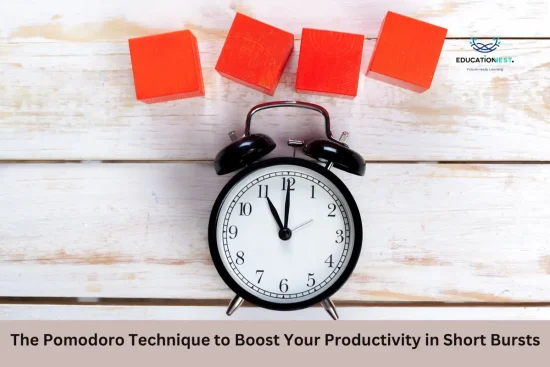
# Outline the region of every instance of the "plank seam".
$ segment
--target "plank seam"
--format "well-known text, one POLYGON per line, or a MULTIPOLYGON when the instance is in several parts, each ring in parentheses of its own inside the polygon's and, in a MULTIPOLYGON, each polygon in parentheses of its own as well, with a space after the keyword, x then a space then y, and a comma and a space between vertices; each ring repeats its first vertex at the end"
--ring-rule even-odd
MULTIPOLYGON (((182 160, 178 159, 166 160, 80 160, 4 160, 0 159, 0 164, 11 164, 15 165, 20 164, 105 164, 160 164, 164 163, 185 164, 213 164, 213 160, 202 159, 192 160, 182 160)), ((550 160, 463 160, 365 160, 366 164, 436 164, 449 165, 456 164, 456 165, 465 164, 505 165, 519 165, 523 164, 532 165, 546 165, 550 164, 550 160)))
MULTIPOLYGON (((35 44, 50 43, 48 44, 62 43, 66 44, 68 41, 56 40, 45 39, 42 41, 24 41, 20 40, 16 41, 4 40, 0 40, 4 44, 14 45, 15 44, 35 44)), ((543 36, 541 37, 499 37, 499 39, 504 40, 523 40, 527 41, 534 40, 532 41, 543 40, 550 40, 550 36, 543 36)), ((127 44, 127 40, 118 40, 98 39, 94 40, 82 42, 78 42, 74 41, 74 43, 102 43, 123 44, 127 44)), ((214 42, 218 41, 221 42, 225 41, 225 38, 208 38, 204 39, 198 39, 198 42, 214 42)), ((468 36, 462 37, 448 37, 444 40, 468 40, 472 38, 468 36)), ((494 38, 494 35, 490 36, 478 36, 475 38, 484 39, 490 39, 494 38)), ((365 41, 370 41, 377 40, 377 37, 364 37, 365 41)), ((301 37, 298 37, 293 39, 296 41, 301 41, 301 37)))
MULTIPOLYGON (((228 299, 184 299, 140 298, 105 298, 87 299, 68 297, 0 297, 0 305, 14 304, 21 305, 44 305, 103 306, 172 306, 176 307, 185 306, 198 306, 213 307, 226 306, 229 301, 228 299)), ((335 301, 339 307, 421 307, 527 307, 550 307, 550 302, 527 302, 523 301, 513 302, 450 302, 418 301, 335 301)), ((245 303, 244 307, 255 307, 257 306, 245 303)))

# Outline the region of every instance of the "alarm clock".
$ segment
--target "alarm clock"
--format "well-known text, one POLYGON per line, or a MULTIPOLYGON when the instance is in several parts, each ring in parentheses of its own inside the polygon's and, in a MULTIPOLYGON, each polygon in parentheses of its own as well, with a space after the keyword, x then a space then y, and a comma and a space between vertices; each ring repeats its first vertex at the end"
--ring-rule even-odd
POLYGON ((208 234, 210 253, 216 269, 223 280, 236 295, 229 304, 226 315, 230 316, 245 300, 266 309, 285 311, 302 309, 320 303, 334 320, 338 319, 336 308, 330 297, 343 285, 353 272, 361 252, 363 234, 361 216, 356 203, 348 188, 330 169, 337 168, 355 175, 364 175, 366 166, 363 157, 349 148, 346 141, 350 134, 344 133, 338 141, 331 134, 329 113, 322 106, 298 101, 278 101, 257 105, 248 112, 243 136, 238 139, 234 131, 229 133, 233 142, 218 153, 214 162, 216 174, 223 175, 239 170, 222 189, 213 206, 210 216, 208 234), (312 160, 291 157, 263 158, 277 146, 268 135, 250 132, 252 118, 258 111, 282 107, 304 108, 321 113, 324 118, 326 139, 316 139, 306 142, 290 138, 287 145, 299 149, 312 160))

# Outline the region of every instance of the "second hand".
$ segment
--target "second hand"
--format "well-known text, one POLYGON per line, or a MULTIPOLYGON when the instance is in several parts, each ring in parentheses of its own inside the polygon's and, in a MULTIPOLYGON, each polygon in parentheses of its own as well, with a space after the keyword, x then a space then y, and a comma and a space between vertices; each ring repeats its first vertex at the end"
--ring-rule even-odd
POLYGON ((304 227, 314 221, 312 220, 314 219, 312 219, 308 221, 304 223, 303 223, 296 227, 297 228, 292 229, 292 232, 294 232, 298 230, 299 229, 304 227))

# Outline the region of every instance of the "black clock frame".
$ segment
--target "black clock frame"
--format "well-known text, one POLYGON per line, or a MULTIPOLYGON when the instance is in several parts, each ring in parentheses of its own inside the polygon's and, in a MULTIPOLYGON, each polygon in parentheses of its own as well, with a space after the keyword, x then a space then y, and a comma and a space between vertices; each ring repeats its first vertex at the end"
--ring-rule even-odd
POLYGON ((267 309, 282 311, 289 311, 303 309, 318 303, 330 297, 339 290, 350 277, 356 266, 361 252, 363 233, 360 213, 354 198, 349 190, 341 180, 332 172, 315 162, 299 158, 286 157, 268 159, 251 164, 232 177, 219 194, 213 206, 209 221, 208 231, 209 247, 212 259, 217 271, 228 287, 236 294, 248 302, 267 309), (336 186, 348 204, 350 210, 350 214, 353 219, 355 232, 353 248, 349 261, 339 278, 329 287, 314 297, 310 299, 293 303, 277 303, 264 300, 252 294, 233 279, 224 265, 219 252, 216 233, 219 214, 220 209, 227 195, 235 184, 254 171, 263 168, 285 164, 304 167, 312 170, 324 176, 336 186))

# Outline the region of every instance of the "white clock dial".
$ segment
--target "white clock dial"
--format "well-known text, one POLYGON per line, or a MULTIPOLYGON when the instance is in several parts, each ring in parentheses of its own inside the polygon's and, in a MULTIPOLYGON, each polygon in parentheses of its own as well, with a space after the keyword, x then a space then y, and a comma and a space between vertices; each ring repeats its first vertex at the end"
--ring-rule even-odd
POLYGON ((351 258, 355 241, 354 219, 349 204, 340 190, 328 178, 312 169, 293 164, 279 164, 258 169, 245 176, 229 190, 219 209, 216 227, 216 242, 223 265, 231 277, 243 290, 264 301, 282 304, 295 303, 308 300, 329 289, 341 276, 351 258), (285 206, 288 188, 289 200, 288 223, 285 227, 285 206), (291 235, 289 239, 285 238, 289 232, 281 234, 281 224, 285 230, 289 228, 291 235), (276 215, 270 210, 269 200, 273 205, 276 215), (276 218, 278 214, 281 223, 276 218))

